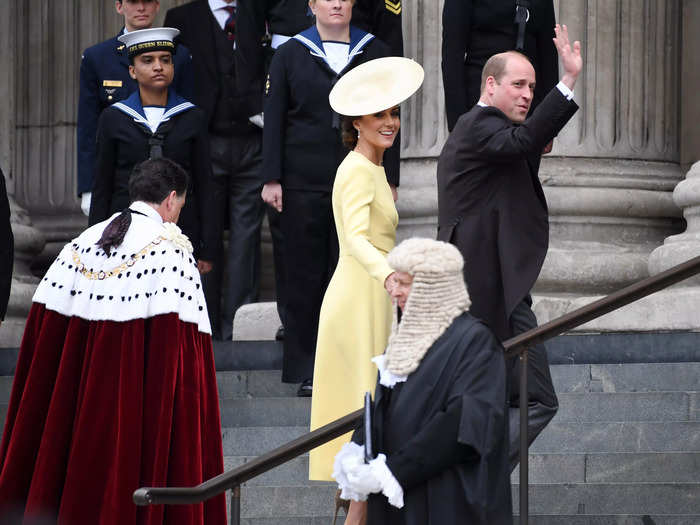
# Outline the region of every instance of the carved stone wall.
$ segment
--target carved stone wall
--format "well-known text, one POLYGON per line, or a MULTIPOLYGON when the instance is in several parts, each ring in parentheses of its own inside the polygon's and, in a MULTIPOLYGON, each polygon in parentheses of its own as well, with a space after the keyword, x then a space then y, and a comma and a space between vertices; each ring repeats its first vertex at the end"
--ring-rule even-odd
POLYGON ((404 36, 404 54, 422 64, 425 71, 424 83, 420 90, 402 106, 401 149, 402 158, 401 171, 401 183, 397 205, 401 219, 397 235, 399 240, 412 236, 435 237, 437 224, 436 160, 448 136, 445 114, 441 65, 442 14, 443 0, 416 0, 402 11, 404 36))
POLYGON ((666 237, 681 230, 680 211, 672 201, 672 191, 683 175, 679 165, 680 0, 578 0, 559 2, 558 19, 567 23, 571 35, 582 42, 585 61, 584 70, 576 86, 576 99, 581 108, 557 139, 552 155, 543 162, 540 174, 550 208, 550 248, 535 290, 540 296, 536 309, 541 321, 557 316, 570 308, 572 296, 585 297, 613 291, 647 276, 649 254, 666 237))

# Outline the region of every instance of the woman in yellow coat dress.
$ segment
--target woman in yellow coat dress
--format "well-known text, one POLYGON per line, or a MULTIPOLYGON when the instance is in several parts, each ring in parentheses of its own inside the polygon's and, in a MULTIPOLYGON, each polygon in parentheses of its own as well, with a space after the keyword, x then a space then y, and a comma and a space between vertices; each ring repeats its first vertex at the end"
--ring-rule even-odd
MULTIPOLYGON (((384 151, 392 145, 400 127, 399 104, 419 88, 423 79, 423 69, 415 62, 407 58, 385 57, 364 63, 344 75, 333 88, 329 97, 332 108, 343 116, 343 140, 352 150, 338 168, 332 192, 333 211, 339 242, 339 261, 323 300, 320 316, 314 371, 311 417, 311 430, 319 427, 362 407, 364 391, 372 391, 378 371, 370 359, 384 352, 391 327, 392 312, 390 298, 387 292, 393 285, 392 270, 386 261, 386 255, 394 246, 398 216, 381 161, 384 151)), ((310 451, 310 480, 332 480, 333 461, 336 454, 349 439, 349 434, 310 451)))

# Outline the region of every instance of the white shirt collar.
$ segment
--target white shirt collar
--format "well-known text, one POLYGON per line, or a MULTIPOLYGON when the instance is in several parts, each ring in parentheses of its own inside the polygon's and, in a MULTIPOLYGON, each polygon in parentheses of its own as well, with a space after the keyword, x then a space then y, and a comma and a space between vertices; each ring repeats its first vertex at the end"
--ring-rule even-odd
POLYGON ((135 211, 142 213, 152 219, 163 224, 163 220, 159 213, 150 205, 145 202, 141 201, 136 201, 130 204, 129 208, 135 211))
POLYGON ((489 107, 489 105, 481 101, 478 101, 477 104, 478 106, 483 107, 489 107))
POLYGON ((223 0, 208 0, 209 7, 213 13, 220 9, 231 6, 236 7, 237 3, 235 0, 229 4, 223 0))

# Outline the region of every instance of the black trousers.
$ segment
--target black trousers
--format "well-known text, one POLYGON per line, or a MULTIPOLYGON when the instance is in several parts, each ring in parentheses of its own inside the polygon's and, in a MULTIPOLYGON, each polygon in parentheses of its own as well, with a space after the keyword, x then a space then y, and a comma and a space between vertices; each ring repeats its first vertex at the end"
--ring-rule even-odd
MULTIPOLYGON (((528 350, 528 369, 527 373, 528 399, 528 448, 557 412, 558 402, 551 377, 546 349, 542 343, 528 350)), ((510 402, 509 417, 509 455, 511 471, 519 464, 520 442, 520 424, 519 416, 520 398, 519 394, 521 365, 520 359, 516 356, 509 364, 509 398, 510 402)), ((533 299, 528 295, 517 305, 510 317, 511 333, 515 336, 537 326, 537 319, 531 308, 533 299)))
POLYGON ((286 302, 285 285, 284 257, 283 236, 281 226, 281 214, 271 206, 267 206, 266 208, 273 249, 274 272, 276 301, 277 309, 282 325, 285 326, 286 311, 285 306, 286 302))
POLYGON ((283 210, 281 216, 285 278, 285 330, 282 381, 296 383, 312 378, 320 309, 324 294, 338 260, 338 244, 331 204, 331 192, 283 190, 283 210))
POLYGON ((240 306, 257 300, 259 289, 260 261, 260 234, 265 205, 260 194, 262 187, 260 169, 262 161, 262 133, 254 128, 249 134, 228 136, 210 135, 210 141, 213 177, 213 196, 212 203, 218 221, 229 230, 228 247, 225 251, 221 242, 212 272, 203 276, 203 286, 214 337, 218 339, 231 340, 234 315, 240 306))

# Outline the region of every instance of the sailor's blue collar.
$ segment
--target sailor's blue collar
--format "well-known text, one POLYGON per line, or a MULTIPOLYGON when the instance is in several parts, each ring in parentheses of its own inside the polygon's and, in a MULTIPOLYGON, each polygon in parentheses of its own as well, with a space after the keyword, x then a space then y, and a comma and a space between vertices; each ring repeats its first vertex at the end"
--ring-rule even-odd
MULTIPOLYGON (((114 104, 113 106, 123 112, 133 117, 135 121, 148 127, 148 121, 146 117, 140 97, 138 88, 130 96, 123 100, 114 104)), ((170 117, 195 107, 192 103, 188 101, 176 93, 174 89, 169 88, 167 102, 161 123, 167 121, 170 117)))
MULTIPOLYGON (((327 57, 323 49, 323 42, 316 26, 312 26, 293 37, 296 40, 309 49, 311 54, 327 60, 327 57)), ((361 53, 368 43, 375 38, 373 34, 364 31, 351 25, 350 30, 349 61, 356 55, 361 53)))

